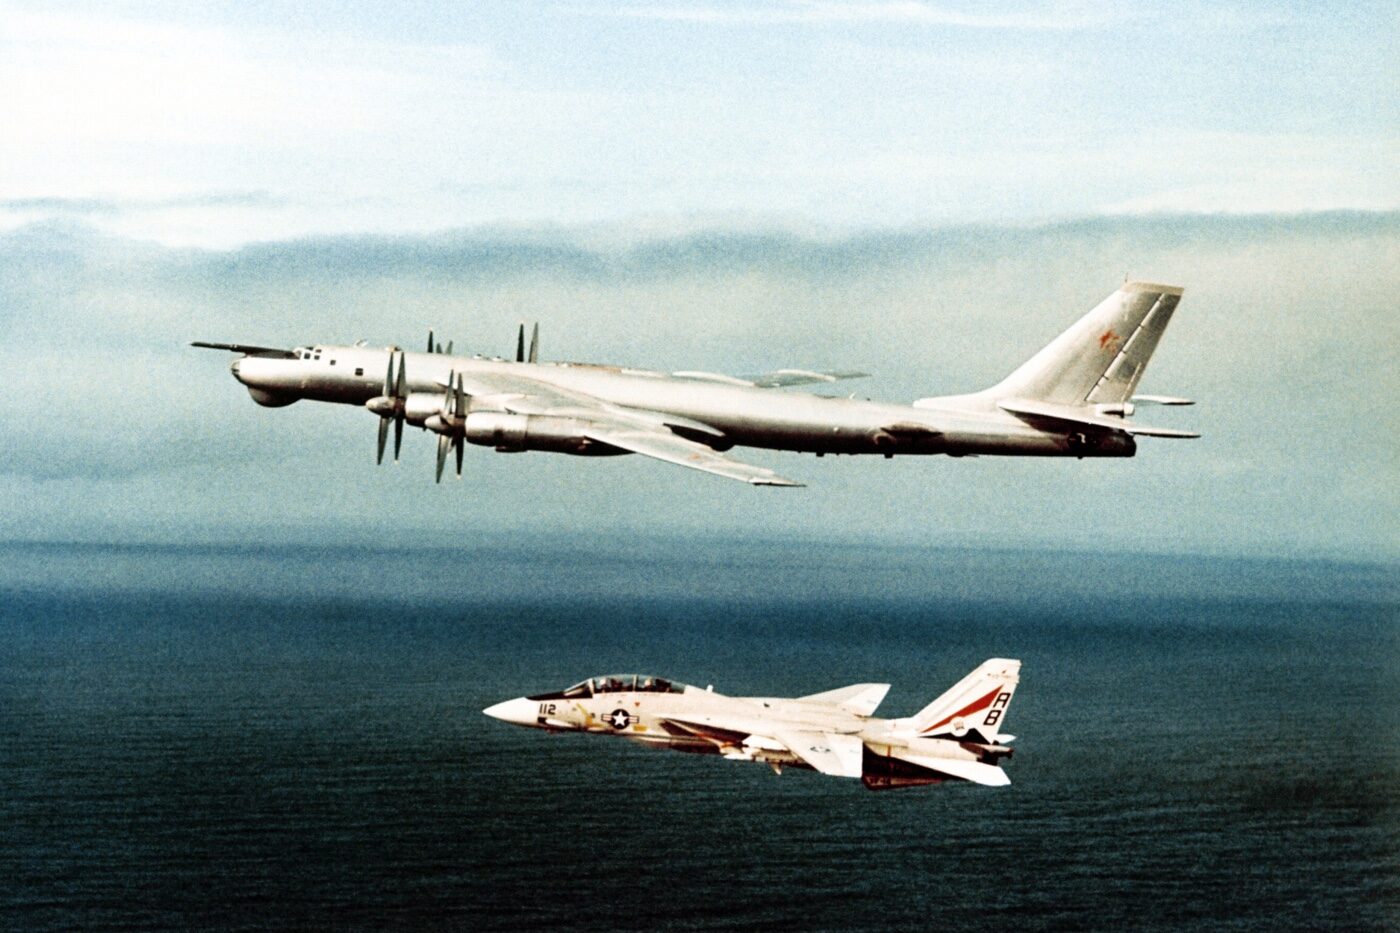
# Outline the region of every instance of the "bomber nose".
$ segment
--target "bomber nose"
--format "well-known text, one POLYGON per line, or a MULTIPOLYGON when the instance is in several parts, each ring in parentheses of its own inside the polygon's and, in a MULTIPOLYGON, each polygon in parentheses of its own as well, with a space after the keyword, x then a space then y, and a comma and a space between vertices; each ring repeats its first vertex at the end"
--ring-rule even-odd
POLYGON ((240 372, 242 359, 235 359, 230 366, 230 370, 233 375, 238 381, 243 382, 240 372))
POLYGON ((537 716, 538 704, 526 698, 522 697, 498 703, 483 710, 483 714, 505 722, 523 725, 535 725, 537 716))

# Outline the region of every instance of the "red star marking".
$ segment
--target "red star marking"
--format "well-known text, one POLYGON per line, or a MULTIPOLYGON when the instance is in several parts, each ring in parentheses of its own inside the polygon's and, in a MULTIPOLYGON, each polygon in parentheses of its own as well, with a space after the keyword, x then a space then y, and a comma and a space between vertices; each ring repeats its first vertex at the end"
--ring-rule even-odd
POLYGON ((1101 348, 1105 348, 1110 342, 1119 339, 1115 332, 1111 329, 1104 332, 1098 339, 1099 344, 1101 348))

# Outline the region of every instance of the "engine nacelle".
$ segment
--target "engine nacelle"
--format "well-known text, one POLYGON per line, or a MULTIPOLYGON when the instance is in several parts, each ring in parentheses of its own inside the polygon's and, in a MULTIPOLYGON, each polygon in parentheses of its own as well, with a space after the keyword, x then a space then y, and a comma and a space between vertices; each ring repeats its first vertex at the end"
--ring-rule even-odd
POLYGON ((863 757, 862 781, 867 788, 873 790, 882 790, 934 785, 942 783, 946 780, 945 776, 914 764, 891 756, 874 754, 868 746, 863 757))
POLYGON ((465 417, 465 439, 472 444, 493 447, 500 451, 520 451, 535 450, 593 456, 617 455, 626 452, 588 438, 585 434, 585 423, 576 419, 541 415, 527 415, 498 412, 471 412, 465 417))
POLYGON ((415 392, 407 395, 404 401, 404 417, 407 422, 416 426, 423 426, 428 418, 439 413, 444 403, 444 396, 440 393, 427 393, 415 392))

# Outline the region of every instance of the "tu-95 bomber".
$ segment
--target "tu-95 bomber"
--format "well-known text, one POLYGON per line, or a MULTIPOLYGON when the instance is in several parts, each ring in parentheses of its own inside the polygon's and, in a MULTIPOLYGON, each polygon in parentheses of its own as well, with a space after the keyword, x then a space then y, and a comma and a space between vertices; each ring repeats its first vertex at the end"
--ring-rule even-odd
POLYGON ((1129 281, 995 386, 968 394, 923 398, 906 405, 778 390, 806 384, 825 384, 866 375, 858 372, 785 369, 748 377, 697 371, 663 372, 608 365, 540 361, 537 324, 527 347, 522 324, 513 358, 456 355, 429 336, 426 352, 327 343, 290 349, 196 341, 195 346, 240 352, 231 370, 258 404, 276 408, 304 399, 364 407, 378 418, 377 458, 382 463, 391 428, 397 461, 405 423, 437 433, 437 480, 452 455, 460 478, 466 443, 508 452, 536 450, 587 456, 637 454, 756 485, 795 486, 802 484, 726 454, 737 446, 827 454, 1078 457, 1133 457, 1138 436, 1196 438, 1195 432, 1145 425, 1130 419, 1141 404, 1186 405, 1188 398, 1134 394, 1148 362, 1180 300, 1181 288, 1129 281))

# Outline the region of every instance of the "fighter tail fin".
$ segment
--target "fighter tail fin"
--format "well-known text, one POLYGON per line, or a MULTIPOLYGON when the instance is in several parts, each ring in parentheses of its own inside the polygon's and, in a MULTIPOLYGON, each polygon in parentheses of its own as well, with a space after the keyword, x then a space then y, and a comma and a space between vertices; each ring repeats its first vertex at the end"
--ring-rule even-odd
POLYGON ((993 658, 985 662, 907 721, 906 725, 919 736, 934 738, 947 738, 993 744, 997 744, 1001 729, 1005 727, 1008 709, 1019 679, 1020 660, 993 658))
POLYGON ((1182 288, 1141 282, 1126 283, 986 394, 1002 398, 1030 399, 1069 405, 1115 404, 1128 401, 1181 298, 1182 288))

